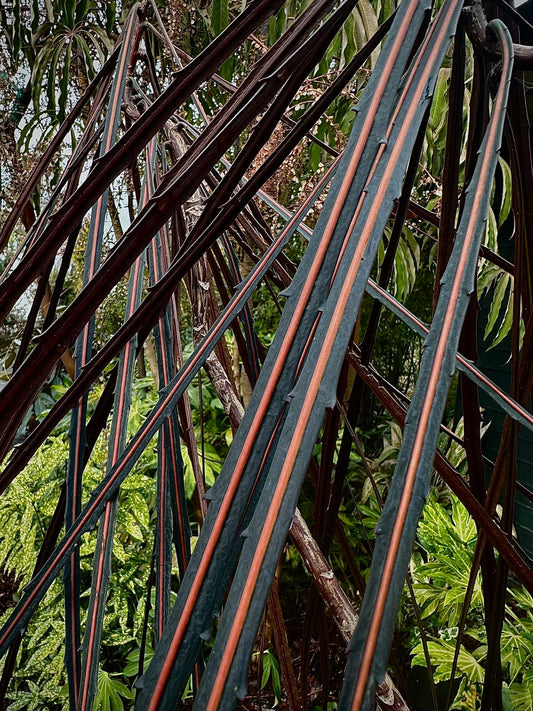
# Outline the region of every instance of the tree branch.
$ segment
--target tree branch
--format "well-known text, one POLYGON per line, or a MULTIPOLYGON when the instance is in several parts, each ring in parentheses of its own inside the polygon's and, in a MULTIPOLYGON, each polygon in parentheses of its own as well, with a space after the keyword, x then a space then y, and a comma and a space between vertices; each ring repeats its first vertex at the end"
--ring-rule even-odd
MULTIPOLYGON (((290 536, 316 586, 321 597, 327 605, 338 628, 344 640, 348 643, 352 636, 358 621, 358 617, 329 564, 311 533, 299 510, 297 508, 290 529, 290 536)), ((409 711, 409 709, 388 673, 382 682, 377 686, 376 695, 378 707, 382 711, 409 711)))

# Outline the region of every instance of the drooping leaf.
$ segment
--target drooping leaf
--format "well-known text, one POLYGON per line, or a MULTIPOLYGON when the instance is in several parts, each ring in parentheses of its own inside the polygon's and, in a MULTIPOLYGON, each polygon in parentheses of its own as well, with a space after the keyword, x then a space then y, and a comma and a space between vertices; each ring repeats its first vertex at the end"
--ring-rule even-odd
POLYGON ((228 0, 213 0, 211 7, 211 25, 215 36, 218 35, 227 27, 229 19, 228 8, 228 0))

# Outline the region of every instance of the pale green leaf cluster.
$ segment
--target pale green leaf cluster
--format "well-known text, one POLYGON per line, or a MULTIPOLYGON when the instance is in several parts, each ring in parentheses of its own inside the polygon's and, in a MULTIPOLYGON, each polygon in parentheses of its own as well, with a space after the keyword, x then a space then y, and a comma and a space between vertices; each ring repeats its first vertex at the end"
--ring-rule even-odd
MULTIPOLYGON (((426 618, 436 614, 441 625, 449 628, 458 625, 462 606, 469 580, 472 558, 477 536, 475 525, 462 505, 453 496, 452 501, 451 513, 432 498, 426 506, 423 518, 419 525, 418 538, 423 554, 415 558, 413 570, 414 589, 420 602, 422 618, 426 618)), ((471 607, 481 609, 483 602, 480 577, 477 577, 471 607)))
MULTIPOLYGON (((478 299, 485 297, 489 304, 489 312, 483 338, 490 344, 489 348, 493 348, 502 342, 511 331, 513 316, 513 300, 514 280, 512 276, 493 263, 482 259, 478 276, 477 289, 478 299)), ((500 168, 501 186, 498 192, 499 200, 490 210, 487 225, 484 244, 498 254, 499 234, 502 225, 508 220, 511 211, 512 183, 510 167, 501 157, 499 163, 500 168)), ((492 195, 496 194, 495 187, 492 195)))
MULTIPOLYGON (((156 498, 155 456, 149 447, 138 467, 127 479, 122 487, 115 540, 113 566, 104 625, 106 645, 102 657, 105 668, 108 649, 114 659, 117 653, 125 657, 127 651, 135 648, 141 638, 145 607, 146 583, 149 575, 153 538, 152 512, 156 498)), ((30 580, 37 555, 52 517, 66 471, 69 449, 67 432, 60 426, 0 498, 0 556, 7 571, 13 571, 21 581, 21 586, 30 580)), ((66 703, 65 691, 63 585, 57 580, 29 624, 20 653, 20 659, 9 694, 14 709, 57 709, 66 703)), ((129 689, 113 674, 101 671, 98 702, 94 709, 102 711, 122 711, 124 699, 131 699, 129 689)), ((84 500, 103 477, 106 465, 108 433, 106 429, 96 443, 84 473, 84 500)), ((90 591, 90 570, 96 539, 96 530, 82 538, 80 550, 82 574, 82 626, 90 591)), ((153 393, 141 382, 134 394, 133 420, 141 420, 153 403, 153 393)))
POLYGON ((123 699, 134 699, 134 693, 124 684, 115 678, 117 675, 111 675, 101 670, 98 677, 98 691, 95 700, 95 707, 96 711, 124 711, 124 706, 123 699))
MULTIPOLYGON (((455 496, 451 496, 450 506, 446 507, 432 496, 428 502, 419 526, 418 535, 421 551, 414 556, 411 569, 415 594, 428 635, 428 646, 435 682, 444 682, 450 679, 455 652, 458 627, 470 574, 477 537, 476 527, 466 510, 455 496)), ((533 597, 522 587, 512 587, 507 605, 501 644, 507 701, 513 705, 505 707, 523 711, 530 708, 533 672, 533 597)), ((452 709, 473 711, 478 708, 484 675, 484 662, 487 651, 485 631, 482 621, 483 601, 480 574, 477 575, 465 632, 459 653, 456 676, 462 678, 452 709)), ((413 665, 427 666, 422 642, 420 639, 413 648, 413 665)))
POLYGON ((60 484, 65 475, 65 464, 68 457, 68 444, 65 434, 60 434, 49 439, 44 447, 39 450, 30 463, 1 497, 0 502, 0 560, 4 560, 4 567, 9 571, 14 571, 21 576, 24 584, 29 581, 35 564, 35 556, 41 544, 59 496, 60 484))

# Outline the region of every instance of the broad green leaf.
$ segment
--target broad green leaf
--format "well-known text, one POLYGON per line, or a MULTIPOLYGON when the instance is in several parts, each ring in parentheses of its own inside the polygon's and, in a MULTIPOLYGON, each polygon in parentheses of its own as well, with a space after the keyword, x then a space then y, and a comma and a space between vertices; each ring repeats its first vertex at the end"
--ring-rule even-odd
MULTIPOLYGON (((369 0, 359 0, 356 11, 360 18, 365 31, 365 40, 367 40, 378 30, 378 21, 374 7, 369 0)), ((370 64, 372 68, 375 66, 380 51, 375 50, 372 55, 370 64)))
POLYGON ((95 700, 95 711, 124 711, 124 699, 129 700, 134 699, 134 693, 126 686, 121 682, 115 679, 111 675, 100 669, 98 677, 98 691, 95 700))
POLYGON ((228 8, 228 0, 212 0, 211 7, 211 25, 215 36, 219 35, 227 26, 229 21, 228 8))
POLYGON ((435 133, 440 131, 445 125, 447 118, 447 94, 450 75, 450 69, 444 67, 440 69, 435 90, 433 102, 431 108, 429 123, 435 133))
POLYGON ((500 157, 499 163, 503 179, 501 204, 499 212, 498 223, 498 227, 501 227, 509 215, 511 207, 512 195, 512 179, 510 167, 507 162, 500 157))
MULTIPOLYGON (((512 304, 511 300, 512 276, 501 271, 499 277, 496 283, 491 301, 487 323, 484 334, 484 339, 487 340, 499 322, 502 312, 504 316, 503 323, 505 323, 505 317, 511 310, 511 318, 512 316, 511 306, 512 304)), ((497 334, 501 332, 501 325, 497 334)))
POLYGON ((485 236, 483 243, 486 246, 495 251, 497 251, 497 243, 498 227, 496 218, 493 211, 492 206, 489 210, 485 236))
POLYGON ((533 707, 533 675, 529 669, 524 674, 524 680, 521 682, 515 682, 510 686, 509 691, 513 711, 527 711, 533 707))
POLYGON ((477 532, 475 524, 473 520, 463 505, 454 497, 452 499, 452 513, 454 525, 454 531, 460 540, 466 543, 470 543, 475 542, 477 536, 477 532))
MULTIPOLYGON (((443 641, 428 640, 428 647, 432 664, 436 667, 435 672, 435 681, 445 681, 449 679, 451 672, 455 651, 455 644, 443 641)), ((484 678, 484 670, 481 662, 486 652, 486 648, 480 647, 473 653, 468 651, 461 645, 456 675, 460 676, 464 674, 470 682, 482 683, 484 678)), ((425 658, 421 643, 414 650, 413 665, 426 666, 425 658)))

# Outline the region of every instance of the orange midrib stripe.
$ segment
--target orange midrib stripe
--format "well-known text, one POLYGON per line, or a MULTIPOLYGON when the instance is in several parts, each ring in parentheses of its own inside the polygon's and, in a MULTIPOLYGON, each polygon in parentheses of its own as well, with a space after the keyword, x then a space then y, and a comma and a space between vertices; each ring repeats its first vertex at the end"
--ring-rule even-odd
MULTIPOLYGON (((324 370, 337 332, 338 320, 342 315, 350 289, 344 289, 325 337, 324 344, 306 395, 283 466, 280 473, 263 528, 243 591, 241 598, 226 645, 226 653, 220 663, 219 668, 207 706, 210 710, 218 708, 233 656, 241 634, 241 630, 248 611, 251 598, 267 549, 289 479, 306 429, 307 423, 321 383, 324 370)), ((346 282, 353 272, 354 277, 358 267, 366 245, 368 234, 360 239, 346 282)))
MULTIPOLYGON (((218 707, 231 664, 232 658, 240 637, 242 625, 249 607, 251 594, 247 595, 248 591, 254 588, 283 498, 284 492, 306 428, 308 418, 313 406, 314 402, 337 330, 337 320, 342 317, 350 289, 344 289, 335 311, 334 316, 328 328, 322 351, 304 401, 302 408, 271 503, 243 592, 226 645, 226 653, 220 662, 218 674, 215 679, 207 707, 210 711, 218 707)), ((368 240, 368 234, 362 236, 355 253, 346 281, 356 274, 368 240)), ((371 211, 366 223, 372 225, 379 211, 378 207, 371 211)), ((392 49, 397 50, 402 41, 400 32, 392 49)), ((386 66, 394 61, 395 52, 391 51, 386 66)), ((381 99, 381 94, 376 91, 372 105, 381 99)), ((385 189, 382 183, 378 192, 383 200, 385 189)), ((411 21, 409 11, 403 21, 402 26, 411 21)), ((384 70, 379 86, 385 83, 387 75, 384 70)), ((415 8, 413 3, 410 13, 413 13, 415 8)), ((367 119, 373 114, 369 111, 367 119)), ((349 229, 353 226, 353 219, 349 229)))
MULTIPOLYGON (((470 215, 460 258, 452 286, 448 307, 445 314, 442 331, 440 335, 434 361, 438 368, 432 370, 409 465, 406 475, 405 483, 389 545, 375 605, 371 624, 351 707, 352 711, 358 711, 362 703, 374 654, 398 550, 410 503, 416 475, 440 372, 440 367, 444 358, 448 337, 453 320, 454 307, 458 297, 462 279, 468 258, 478 212, 475 208, 477 200, 473 200, 474 209, 470 215)), ((484 184, 491 155, 489 150, 485 150, 479 179, 476 189, 476 195, 480 196, 485 192, 478 187, 484 184)), ((494 142, 494 134, 497 129, 497 123, 494 119, 489 132, 487 148, 494 142)), ((501 110, 502 96, 500 91, 497 99, 493 116, 501 110)), ((504 60, 507 51, 504 47, 504 60)))
MULTIPOLYGON (((103 568, 105 557, 105 550, 107 537, 109 533, 110 520, 112 501, 109 501, 106 506, 103 519, 101 524, 104 530, 103 534, 103 543, 102 548, 99 552, 99 556, 97 572, 97 583, 98 595, 94 605, 97 610, 100 584, 103 574, 103 568)), ((126 374, 126 370, 123 368, 116 427, 119 429, 124 415, 123 402, 123 395, 125 387, 126 374)), ((90 667, 92 660, 92 640, 94 639, 97 614, 93 619, 89 621, 90 631, 86 663, 86 669, 90 667)), ((80 704, 80 711, 83 711, 87 702, 89 690, 88 688, 90 675, 86 673, 80 704)), ((119 455, 119 441, 117 437, 114 443, 111 461, 111 467, 115 464, 119 455)), ((127 362, 131 345, 131 341, 126 344, 124 349, 123 362, 127 362)), ((135 263, 134 280, 137 276, 140 268, 140 259, 137 259, 135 263)), ((128 315, 131 316, 134 309, 134 300, 132 297, 128 315)))
MULTIPOLYGON (((470 361, 459 352, 456 357, 463 367, 471 373, 476 378, 482 381, 496 395, 509 405, 513 409, 516 414, 521 416, 533 426, 533 416, 526 410, 504 392, 496 387, 492 381, 484 375, 481 371, 474 367, 470 361)), ((385 299, 414 323, 428 335, 430 329, 419 319, 399 302, 392 298, 390 294, 377 284, 373 283, 373 288, 385 299)))
POLYGON ((159 524, 159 538, 158 583, 159 614, 158 625, 158 637, 161 638, 163 632, 164 622, 163 616, 164 610, 164 567, 165 563, 163 551, 165 540, 164 536, 165 522, 164 513, 165 509, 166 483, 166 452, 163 445, 161 448, 161 460, 160 501, 159 524))
MULTIPOLYGON (((92 512, 97 507, 99 502, 106 494, 106 488, 104 488, 101 493, 100 497, 94 502, 92 507, 86 514, 83 520, 79 522, 79 523, 72 535, 64 544, 62 548, 59 552, 59 556, 63 555, 62 551, 69 547, 72 541, 78 534, 77 532, 81 530, 85 524, 86 520, 91 516, 92 512)), ((10 626, 5 632, 4 639, 11 634, 11 631, 23 614, 26 608, 23 608, 14 618, 10 626)), ((38 593, 45 581, 43 578, 40 585, 37 585, 34 591, 30 595, 28 599, 28 605, 38 593)), ((163 689, 158 681, 154 694, 153 699, 161 697, 163 689)), ((162 412, 166 406, 167 402, 170 398, 170 393, 169 396, 163 401, 156 414, 162 412)), ((165 671, 167 675, 170 670, 168 664, 165 664, 162 670, 161 676, 164 676, 165 671)), ((393 54, 392 52, 385 66, 385 70, 393 62, 393 54)), ((379 103, 379 98, 376 96, 374 101, 372 102, 371 107, 372 108, 379 103)), ((155 707, 152 700, 148 711, 156 709, 157 707, 157 702, 155 707)), ((191 362, 187 370, 188 372, 194 366, 195 362, 191 362)), ((365 125, 365 127, 370 120, 370 111, 369 111, 365 125)), ((119 467, 115 473, 115 479, 122 467, 119 467)), ((380 88, 384 80, 383 77, 377 87, 380 88)), ((196 361, 205 348, 197 354, 196 361)), ((205 347, 207 347, 211 339, 206 342, 205 347)), ((365 141, 368 134, 368 132, 365 132, 365 141)), ((135 446, 130 454, 136 450, 135 446)), ((386 72, 384 70, 384 76, 386 76, 386 72)), ((349 164, 352 165, 353 159, 349 164)), ((126 462, 122 463, 124 467, 126 462)), ((377 95, 380 92, 376 92, 377 95)), ((109 485, 112 482, 108 482, 109 485)), ((164 683, 166 685, 166 679, 164 683)), ((173 648, 171 644, 171 649, 173 648)), ((184 376, 187 374, 187 371, 184 376)))
MULTIPOLYGON (((93 642, 95 631, 97 615, 96 615, 89 621, 90 627, 90 635, 88 644, 87 655, 85 666, 86 671, 80 704, 80 711, 84 711, 89 692, 90 673, 86 673, 90 667, 92 662, 93 642)), ((109 519, 111 512, 110 504, 106 508, 104 521, 102 523, 105 532, 103 535, 103 544, 102 548, 105 549, 106 542, 109 526, 109 519)), ((100 582, 103 576, 103 569, 105 556, 102 554, 99 559, 97 574, 97 579, 98 593, 100 590, 100 582)), ((98 606, 98 596, 95 602, 95 610, 98 606)))
MULTIPOLYGON (((250 450, 280 376, 286 355, 284 347, 289 348, 296 329, 293 319, 280 349, 280 355, 283 359, 283 363, 276 362, 270 379, 236 465, 234 475, 222 502, 207 545, 205 549, 188 597, 164 662, 147 711, 156 711, 165 688, 174 660, 199 594, 201 586, 223 526, 224 521, 249 456, 250 450)), ((387 60, 353 154, 351 158, 337 198, 324 231, 324 235, 316 254, 295 310, 295 317, 303 312, 315 278, 318 272, 352 182, 353 177, 365 145, 390 72, 402 40, 398 37, 387 60)), ((410 22, 416 8, 414 2, 402 23, 402 27, 410 22)))

